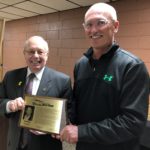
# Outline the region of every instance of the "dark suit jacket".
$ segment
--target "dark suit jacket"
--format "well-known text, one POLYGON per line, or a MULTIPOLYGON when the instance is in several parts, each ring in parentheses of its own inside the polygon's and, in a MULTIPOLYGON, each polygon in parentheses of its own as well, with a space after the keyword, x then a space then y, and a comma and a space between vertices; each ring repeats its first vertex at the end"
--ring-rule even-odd
MULTIPOLYGON (((0 86, 0 114, 9 118, 8 140, 7 146, 7 150, 16 150, 18 146, 20 135, 21 128, 19 127, 18 126, 20 112, 10 113, 11 114, 6 114, 6 103, 10 100, 14 99, 18 97, 23 97, 24 93, 24 86, 26 81, 27 68, 20 68, 6 73, 4 78, 0 86)), ((66 75, 62 73, 56 71, 47 67, 45 67, 41 81, 37 93, 38 96, 46 96, 62 98, 66 98, 68 99, 67 104, 70 102, 72 93, 71 84, 70 78, 66 75)), ((47 134, 48 135, 40 135, 38 136, 31 134, 31 138, 30 142, 29 150, 42 150, 40 149, 47 150, 61 150, 62 148, 61 142, 57 140, 51 138, 51 136, 47 134)))

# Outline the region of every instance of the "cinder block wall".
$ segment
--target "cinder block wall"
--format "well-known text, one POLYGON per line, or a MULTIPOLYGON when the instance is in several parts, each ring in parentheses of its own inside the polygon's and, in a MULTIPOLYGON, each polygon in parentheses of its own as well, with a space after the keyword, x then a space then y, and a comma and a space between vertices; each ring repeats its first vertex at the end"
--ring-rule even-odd
POLYGON ((131 0, 133 1, 127 0, 121 0, 118 2, 114 3, 114 5, 118 11, 118 17, 120 21, 120 27, 119 31, 117 35, 117 40, 121 46, 122 47, 130 51, 141 58, 145 63, 150 73, 150 16, 149 18, 150 10, 150 1, 148 0, 131 0))
MULTIPOLYGON (((28 38, 33 35, 39 35, 44 37, 48 41, 50 49, 49 59, 48 62, 48 66, 68 74, 72 77, 72 72, 75 61, 78 59, 89 46, 88 40, 85 38, 84 31, 82 25, 85 12, 87 8, 80 8, 78 9, 70 10, 61 12, 27 18, 14 21, 7 22, 5 32, 3 53, 4 67, 4 74, 8 70, 24 66, 25 64, 22 51, 23 49, 24 41, 28 38)), ((149 18, 150 10, 150 0, 119 0, 121 1, 110 3, 118 10, 118 18, 120 21, 120 28, 116 38, 118 43, 124 48, 127 49, 137 55, 145 62, 150 72, 150 16, 149 18)))
MULTIPOLYGON (((49 59, 47 64, 48 66, 63 72, 69 75, 73 78, 73 67, 75 62, 78 58, 82 56, 83 52, 89 47, 89 43, 85 37, 84 32, 82 25, 85 11, 87 10, 87 7, 77 9, 64 11, 62 12, 44 15, 27 18, 14 21, 6 22, 3 50, 3 75, 6 71, 17 68, 25 66, 25 63, 23 55, 23 49, 24 41, 28 38, 33 35, 39 35, 44 37, 48 41, 50 49, 49 59)), ((132 52, 141 58, 145 63, 150 73, 150 16, 149 18, 150 10, 150 0, 119 0, 121 1, 110 3, 118 10, 118 18, 120 21, 120 28, 116 39, 120 46, 132 52)), ((0 129, 2 133, 0 137, 0 146, 3 150, 7 149, 5 147, 7 127, 7 121, 1 119, 1 124, 0 129)))
POLYGON ((65 11, 57 13, 50 14, 37 16, 29 18, 12 21, 6 23, 6 27, 4 41, 4 46, 3 50, 4 52, 3 57, 4 63, 4 73, 9 70, 12 69, 24 66, 25 62, 23 56, 23 49, 24 41, 31 36, 35 35, 39 35, 45 38, 49 44, 50 51, 48 63, 47 64, 48 66, 63 72, 71 76, 72 76, 72 72, 75 61, 79 58, 88 46, 88 42, 86 40, 84 35, 84 31, 82 26, 84 15, 86 8, 80 8, 78 9, 65 11))

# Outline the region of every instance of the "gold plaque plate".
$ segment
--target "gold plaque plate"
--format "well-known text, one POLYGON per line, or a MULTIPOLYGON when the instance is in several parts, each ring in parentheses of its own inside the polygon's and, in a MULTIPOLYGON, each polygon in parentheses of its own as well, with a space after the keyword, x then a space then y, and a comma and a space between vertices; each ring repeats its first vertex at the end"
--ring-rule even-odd
POLYGON ((56 98, 52 97, 34 96, 25 95, 25 102, 26 104, 24 109, 21 114, 20 120, 20 124, 19 124, 21 127, 28 128, 44 132, 51 133, 59 134, 60 130, 65 126, 66 122, 66 114, 65 109, 66 99, 56 98))

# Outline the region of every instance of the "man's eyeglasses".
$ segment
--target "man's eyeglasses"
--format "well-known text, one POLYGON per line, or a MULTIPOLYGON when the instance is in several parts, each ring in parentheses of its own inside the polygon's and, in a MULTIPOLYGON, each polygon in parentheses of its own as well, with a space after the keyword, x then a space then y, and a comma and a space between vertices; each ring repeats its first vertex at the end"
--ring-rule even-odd
POLYGON ((45 52, 41 50, 25 50, 26 53, 31 56, 37 54, 41 56, 43 56, 47 54, 49 52, 45 52))
POLYGON ((93 29, 91 28, 94 26, 98 27, 96 28, 101 28, 105 26, 105 25, 109 23, 109 21, 104 19, 101 19, 97 20, 93 22, 93 20, 91 23, 91 21, 83 23, 84 28, 87 30, 93 29))

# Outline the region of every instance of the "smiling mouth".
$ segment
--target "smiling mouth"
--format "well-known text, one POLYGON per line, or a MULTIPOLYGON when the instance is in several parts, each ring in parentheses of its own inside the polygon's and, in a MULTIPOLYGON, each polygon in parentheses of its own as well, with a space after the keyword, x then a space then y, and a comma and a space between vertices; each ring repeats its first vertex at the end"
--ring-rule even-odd
POLYGON ((34 65, 38 65, 41 64, 41 61, 32 61, 30 62, 34 65))
POLYGON ((101 34, 99 35, 94 35, 90 36, 91 39, 95 39, 102 38, 104 36, 101 34))

